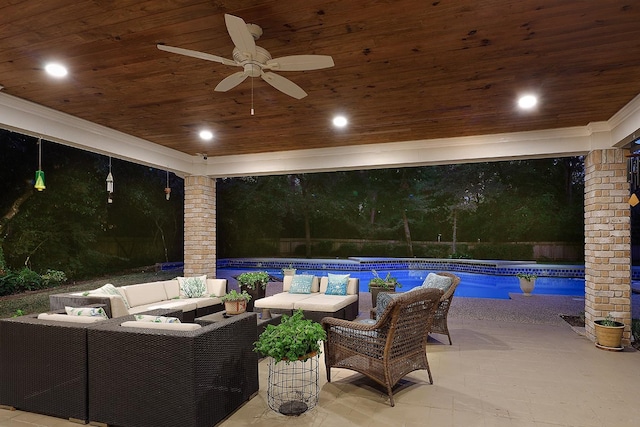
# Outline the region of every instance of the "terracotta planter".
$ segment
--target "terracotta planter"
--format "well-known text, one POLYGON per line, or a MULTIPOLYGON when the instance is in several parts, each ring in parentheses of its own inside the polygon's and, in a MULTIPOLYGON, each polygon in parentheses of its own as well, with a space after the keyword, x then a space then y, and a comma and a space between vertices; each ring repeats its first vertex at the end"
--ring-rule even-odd
POLYGON ((239 300, 231 301, 224 301, 226 313, 228 315, 234 315, 241 314, 246 312, 247 306, 247 301, 243 299, 239 300))
POLYGON ((621 343, 625 325, 620 322, 614 322, 616 326, 606 326, 601 324, 602 320, 596 320, 594 323, 596 338, 596 346, 606 350, 619 351, 623 349, 622 345, 621 343))
POLYGON ((531 296, 531 292, 532 292, 535 286, 535 278, 528 280, 524 278, 519 278, 520 286, 520 287, 522 291, 525 296, 531 296))
POLYGON ((377 303, 377 297, 380 292, 395 292, 395 286, 391 287, 385 287, 369 285, 369 290, 371 294, 372 302, 372 307, 375 307, 377 303))

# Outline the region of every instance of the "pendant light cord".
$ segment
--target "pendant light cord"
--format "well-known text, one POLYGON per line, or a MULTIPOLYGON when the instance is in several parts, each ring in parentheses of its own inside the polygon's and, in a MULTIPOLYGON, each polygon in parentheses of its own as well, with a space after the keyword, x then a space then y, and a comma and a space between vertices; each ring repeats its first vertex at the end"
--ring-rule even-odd
POLYGON ((38 170, 42 170, 41 165, 41 146, 42 148, 41 138, 38 138, 38 170))
POLYGON ((254 113, 254 77, 251 77, 251 114, 253 117, 254 113))

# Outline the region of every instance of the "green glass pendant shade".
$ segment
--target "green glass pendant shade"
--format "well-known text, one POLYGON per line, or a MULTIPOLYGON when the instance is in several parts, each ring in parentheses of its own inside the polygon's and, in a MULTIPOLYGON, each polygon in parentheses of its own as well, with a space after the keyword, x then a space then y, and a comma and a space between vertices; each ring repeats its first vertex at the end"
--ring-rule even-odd
POLYGON ((44 171, 40 170, 37 170, 35 174, 35 183, 34 188, 38 191, 42 191, 46 188, 45 186, 45 182, 44 171))

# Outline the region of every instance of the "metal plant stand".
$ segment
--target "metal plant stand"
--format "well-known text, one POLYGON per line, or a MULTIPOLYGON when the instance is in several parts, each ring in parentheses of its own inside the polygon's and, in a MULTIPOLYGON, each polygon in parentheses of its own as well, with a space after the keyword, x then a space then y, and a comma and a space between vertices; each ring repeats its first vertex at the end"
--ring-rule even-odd
POLYGON ((267 396, 269 407, 273 410, 282 414, 292 416, 300 415, 316 406, 319 398, 319 387, 318 383, 319 377, 319 358, 317 354, 304 360, 275 362, 271 357, 269 361, 269 372, 267 396))

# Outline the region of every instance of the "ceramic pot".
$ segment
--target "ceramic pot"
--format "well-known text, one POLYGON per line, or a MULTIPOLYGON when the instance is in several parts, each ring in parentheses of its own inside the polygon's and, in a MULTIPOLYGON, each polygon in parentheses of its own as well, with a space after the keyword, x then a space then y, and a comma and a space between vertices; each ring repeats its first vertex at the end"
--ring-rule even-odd
POLYGON ((525 296, 531 296, 531 292, 532 292, 535 286, 535 280, 537 279, 532 279, 528 280, 524 278, 519 278, 520 286, 520 287, 522 291, 525 296))

